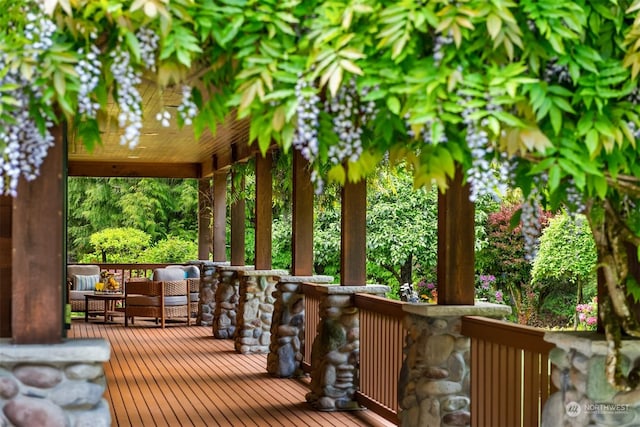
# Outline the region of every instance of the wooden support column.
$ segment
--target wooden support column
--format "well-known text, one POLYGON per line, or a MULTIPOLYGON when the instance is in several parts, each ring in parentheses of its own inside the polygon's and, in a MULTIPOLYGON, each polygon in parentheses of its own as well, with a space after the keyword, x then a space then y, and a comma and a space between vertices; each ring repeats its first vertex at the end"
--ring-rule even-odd
POLYGON ((212 218, 212 200, 213 198, 211 182, 211 178, 203 178, 198 181, 198 260, 209 260, 212 249, 212 226, 211 222, 212 218))
POLYGON ((295 150, 293 161, 293 183, 292 196, 293 200, 292 225, 292 275, 297 276, 311 276, 313 273, 313 231, 314 195, 308 161, 302 155, 298 150, 295 150))
POLYGON ((347 286, 362 286, 366 285, 366 182, 363 178, 360 182, 355 183, 347 182, 344 186, 342 190, 341 223, 341 284, 347 286))
POLYGON ((445 194, 440 194, 438 201, 438 251, 437 270, 438 292, 438 304, 447 305, 474 305, 474 252, 475 238, 474 215, 474 205, 469 199, 470 190, 468 184, 463 185, 462 181, 463 177, 462 171, 459 167, 445 194))
MULTIPOLYGON (((235 200, 231 207, 231 265, 236 266, 241 266, 245 265, 245 227, 246 213, 245 209, 246 205, 244 197, 240 197, 235 200)), ((234 172, 232 175, 232 193, 237 194, 237 192, 244 190, 244 176, 236 177, 234 172), (239 185, 239 189, 235 187, 239 185)))
POLYGON ((213 174, 214 197, 214 221, 213 244, 213 262, 226 262, 227 258, 226 253, 226 214, 227 204, 226 200, 227 186, 227 172, 217 172, 213 174))
POLYGON ((255 159, 256 189, 255 214, 255 270, 270 270, 272 267, 272 197, 273 193, 272 184, 272 154, 267 152, 263 158, 259 153, 255 159))
POLYGON ((66 156, 62 125, 52 129, 56 144, 50 148, 36 180, 28 182, 21 178, 18 187, 18 195, 13 202, 12 241, 12 336, 15 344, 50 344, 60 342, 62 337, 63 317, 62 297, 65 280, 63 269, 64 262, 63 255, 64 200, 63 163, 66 156))
POLYGON ((0 196, 0 338, 4 338, 11 337, 11 314, 12 292, 12 242, 11 238, 12 218, 12 207, 13 199, 8 196, 0 196))

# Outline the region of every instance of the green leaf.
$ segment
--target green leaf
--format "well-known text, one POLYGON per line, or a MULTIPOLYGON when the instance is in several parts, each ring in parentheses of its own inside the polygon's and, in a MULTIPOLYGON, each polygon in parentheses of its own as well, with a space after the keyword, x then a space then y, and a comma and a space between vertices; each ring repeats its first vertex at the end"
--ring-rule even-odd
POLYGON ((553 128, 556 135, 559 135, 562 127, 562 113, 560 109, 554 106, 549 109, 551 123, 553 128))
POLYGON ((562 177, 562 171, 559 165, 558 164, 554 164, 549 170, 549 188, 551 192, 554 192, 558 188, 560 181, 562 177))
POLYGON ((389 96, 387 99, 387 106, 391 112, 397 115, 400 113, 400 109, 401 107, 400 102, 398 98, 394 96, 389 96))

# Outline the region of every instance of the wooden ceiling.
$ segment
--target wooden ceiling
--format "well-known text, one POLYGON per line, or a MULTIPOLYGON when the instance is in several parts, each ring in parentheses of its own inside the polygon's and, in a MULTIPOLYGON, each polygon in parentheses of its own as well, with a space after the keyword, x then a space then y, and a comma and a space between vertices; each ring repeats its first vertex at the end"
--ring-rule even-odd
POLYGON ((254 147, 249 147, 249 124, 247 120, 238 121, 231 117, 219 125, 214 136, 207 129, 199 140, 195 139, 193 128, 189 126, 179 129, 176 123, 177 107, 181 104, 182 96, 180 87, 161 90, 154 84, 146 81, 139 87, 143 100, 143 126, 139 144, 131 150, 128 146, 119 144, 123 130, 119 128, 117 119, 119 112, 116 102, 108 103, 107 118, 101 121, 102 145, 97 146, 92 152, 88 152, 81 141, 70 135, 68 146, 68 176, 198 178, 210 176, 214 171, 224 169, 236 162, 244 160, 255 153, 254 147), (164 127, 155 117, 163 108, 172 114, 171 127, 164 127))

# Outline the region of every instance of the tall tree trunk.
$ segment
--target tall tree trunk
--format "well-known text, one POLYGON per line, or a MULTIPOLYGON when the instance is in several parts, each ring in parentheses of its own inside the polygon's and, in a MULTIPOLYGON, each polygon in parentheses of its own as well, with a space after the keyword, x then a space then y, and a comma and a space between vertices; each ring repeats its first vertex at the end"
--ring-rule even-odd
POLYGON ((401 280, 401 284, 407 283, 411 284, 412 282, 412 262, 413 256, 410 254, 401 267, 401 274, 400 272, 401 280))
POLYGON ((640 337, 640 326, 636 312, 632 308, 627 293, 627 286, 634 278, 630 273, 630 266, 635 265, 628 255, 628 247, 630 243, 636 244, 638 239, 628 228, 612 204, 606 200, 600 205, 593 205, 589 207, 587 213, 597 249, 599 272, 604 282, 604 294, 599 296, 600 309, 599 316, 604 328, 605 334, 608 342, 613 344, 609 349, 606 360, 606 371, 609 382, 619 390, 627 390, 638 387, 637 380, 630 380, 623 375, 620 364, 620 343, 623 332, 635 337, 640 337))

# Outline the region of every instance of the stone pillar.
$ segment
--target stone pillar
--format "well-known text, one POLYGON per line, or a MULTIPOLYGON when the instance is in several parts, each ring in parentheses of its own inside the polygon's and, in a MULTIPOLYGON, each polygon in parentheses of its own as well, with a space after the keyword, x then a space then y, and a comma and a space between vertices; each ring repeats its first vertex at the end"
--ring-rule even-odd
POLYGON ((312 345, 310 392, 306 396, 306 400, 316 409, 326 411, 361 409, 359 405, 355 400, 355 393, 359 386, 359 318, 358 309, 354 306, 353 297, 356 293, 383 295, 389 291, 389 287, 379 285, 357 286, 349 286, 321 285, 317 287, 325 296, 320 303, 320 322, 318 326, 318 333, 312 345))
POLYGON ((268 354, 271 338, 271 327, 274 308, 274 301, 273 292, 280 276, 289 275, 288 271, 282 270, 248 270, 238 272, 240 281, 239 290, 239 298, 237 316, 237 331, 235 337, 235 348, 238 353, 245 354, 268 354))
POLYGON ((470 426, 470 338, 460 334, 462 316, 481 316, 501 318, 509 314, 511 310, 509 306, 485 303, 479 303, 475 305, 465 306, 422 304, 408 304, 402 307, 408 314, 405 318, 405 326, 408 331, 404 351, 405 356, 400 374, 398 389, 400 410, 398 415, 401 426, 470 426))
POLYGON ((281 276, 273 294, 275 300, 271 328, 271 340, 267 362, 267 371, 272 375, 277 377, 288 378, 296 376, 302 376, 301 362, 303 358, 303 354, 305 331, 305 311, 304 296, 301 283, 308 283, 327 284, 333 282, 333 276, 281 276))
POLYGON ((212 326, 213 322, 216 304, 215 297, 218 285, 218 276, 216 272, 216 268, 229 265, 230 264, 227 262, 200 261, 200 286, 198 308, 197 322, 196 324, 204 326, 212 326))
MULTIPOLYGON (((571 426, 614 426, 621 427, 640 425, 640 389, 625 392, 617 390, 607 382, 605 370, 605 361, 608 345, 603 335, 593 332, 550 332, 545 334, 545 340, 557 346, 550 351, 549 358, 552 364, 552 372, 551 379, 558 391, 550 396, 542 411, 542 427, 571 426)), ((628 375, 631 370, 638 371, 640 364, 640 341, 633 339, 624 339, 621 345, 623 374, 628 375)))
POLYGON ((253 266, 230 266, 216 266, 216 274, 218 283, 215 295, 215 308, 212 326, 213 334, 215 338, 224 339, 231 339, 235 337, 237 318, 236 320, 239 298, 239 289, 240 285, 239 272, 253 269, 253 266))
POLYGON ((0 416, 0 425, 15 426, 76 426, 89 425, 97 427, 111 427, 111 417, 107 401, 103 397, 106 387, 106 382, 103 363, 108 361, 110 356, 110 347, 108 341, 96 339, 70 340, 60 344, 44 345, 15 345, 8 339, 1 339, 0 344, 0 416))

